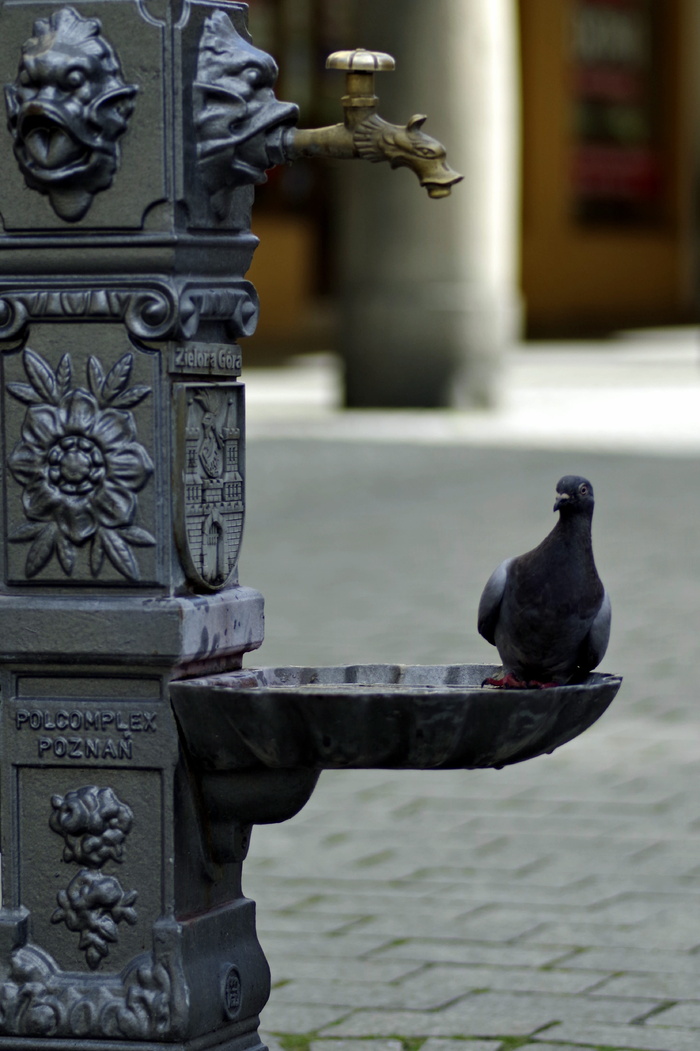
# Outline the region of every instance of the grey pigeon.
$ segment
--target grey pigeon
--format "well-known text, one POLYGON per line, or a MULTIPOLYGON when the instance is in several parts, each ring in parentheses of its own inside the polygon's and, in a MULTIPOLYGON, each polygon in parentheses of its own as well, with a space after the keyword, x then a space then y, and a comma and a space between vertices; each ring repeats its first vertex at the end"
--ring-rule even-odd
POLYGON ((478 612, 478 630, 485 639, 497 647, 503 666, 503 679, 486 679, 488 685, 511 687, 560 685, 583 677, 600 663, 607 649, 611 617, 610 600, 597 572, 592 551, 591 526, 594 503, 593 487, 587 479, 577 476, 565 476, 557 483, 554 510, 560 512, 556 525, 539 545, 527 553, 504 560, 489 578, 480 600, 478 612))

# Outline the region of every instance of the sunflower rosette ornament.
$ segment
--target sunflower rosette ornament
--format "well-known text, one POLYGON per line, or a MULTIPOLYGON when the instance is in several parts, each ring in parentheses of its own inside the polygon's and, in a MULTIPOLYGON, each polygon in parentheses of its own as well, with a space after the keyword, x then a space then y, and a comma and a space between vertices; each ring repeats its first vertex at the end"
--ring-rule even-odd
POLYGON ((155 545, 153 535, 134 524, 138 495, 153 474, 153 464, 145 448, 136 440, 136 425, 131 409, 150 395, 150 387, 129 385, 134 356, 127 352, 106 375, 99 361, 91 355, 86 366, 89 389, 73 386, 70 354, 63 355, 55 371, 43 357, 27 348, 22 357, 28 383, 9 383, 6 388, 13 397, 28 405, 18 442, 7 460, 14 479, 23 487, 22 504, 27 520, 9 539, 18 542, 31 542, 24 572, 31 579, 45 567, 54 554, 68 577, 73 573, 78 549, 90 543, 89 561, 91 576, 98 578, 106 558, 127 580, 138 580, 140 573, 131 547, 155 545))

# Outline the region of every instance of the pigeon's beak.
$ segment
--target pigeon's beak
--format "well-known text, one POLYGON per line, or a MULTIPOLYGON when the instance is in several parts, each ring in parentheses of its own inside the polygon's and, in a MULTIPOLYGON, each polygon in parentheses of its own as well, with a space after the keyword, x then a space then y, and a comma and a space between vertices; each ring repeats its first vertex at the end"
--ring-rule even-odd
POLYGON ((571 499, 568 493, 557 493, 553 509, 554 512, 558 511, 561 507, 561 506, 571 499))

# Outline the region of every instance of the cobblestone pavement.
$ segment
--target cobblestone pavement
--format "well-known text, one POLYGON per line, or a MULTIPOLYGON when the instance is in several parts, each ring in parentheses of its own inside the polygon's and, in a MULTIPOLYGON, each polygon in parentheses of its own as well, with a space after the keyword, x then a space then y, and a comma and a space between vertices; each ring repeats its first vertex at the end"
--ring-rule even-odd
POLYGON ((267 642, 248 664, 491 662, 495 652, 476 634, 475 613, 481 587, 498 560, 536 544, 551 526, 554 483, 564 473, 584 473, 595 485, 594 543, 598 565, 613 600, 613 636, 602 670, 624 674, 622 690, 600 722, 557 753, 504 770, 431 772, 325 771, 309 804, 289 823, 255 829, 244 877, 245 892, 257 901, 260 938, 272 967, 273 991, 261 1024, 273 1051, 513 1051, 571 1051, 582 1048, 647 1051, 700 1050, 700 643, 700 468, 695 456, 639 455, 411 442, 325 441, 261 435, 248 446, 248 519, 240 577, 267 596, 267 642))

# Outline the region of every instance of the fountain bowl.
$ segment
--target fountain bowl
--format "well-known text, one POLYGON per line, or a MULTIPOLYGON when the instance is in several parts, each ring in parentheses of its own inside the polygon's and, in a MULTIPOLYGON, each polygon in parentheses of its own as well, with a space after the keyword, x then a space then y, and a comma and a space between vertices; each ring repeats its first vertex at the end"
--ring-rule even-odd
POLYGON ((380 664, 321 667, 287 667, 246 669, 223 674, 171 683, 171 700, 187 750, 196 765, 207 770, 388 768, 393 769, 439 769, 501 767, 551 752, 582 733, 600 717, 616 695, 622 681, 619 676, 594 672, 578 683, 541 689, 500 689, 481 685, 486 678, 500 674, 501 668, 488 665, 415 666, 380 664))

